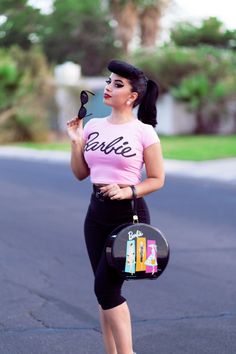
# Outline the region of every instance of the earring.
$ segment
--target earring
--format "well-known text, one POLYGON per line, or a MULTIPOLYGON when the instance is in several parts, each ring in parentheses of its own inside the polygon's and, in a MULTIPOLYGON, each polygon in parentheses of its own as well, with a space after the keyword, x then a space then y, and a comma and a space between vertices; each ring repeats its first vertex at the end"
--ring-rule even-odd
POLYGON ((127 103, 127 105, 131 105, 131 101, 128 100, 127 103))

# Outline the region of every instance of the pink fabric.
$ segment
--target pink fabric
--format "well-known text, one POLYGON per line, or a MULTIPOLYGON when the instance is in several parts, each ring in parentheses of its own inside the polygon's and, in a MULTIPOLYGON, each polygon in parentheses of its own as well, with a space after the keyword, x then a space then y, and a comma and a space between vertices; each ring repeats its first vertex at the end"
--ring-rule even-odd
POLYGON ((156 132, 152 126, 143 123, 137 119, 128 123, 122 124, 112 124, 105 118, 93 118, 84 126, 84 137, 85 143, 84 153, 85 159, 90 169, 90 174, 91 182, 95 184, 108 184, 113 183, 129 185, 134 185, 141 181, 141 172, 143 165, 143 150, 152 144, 160 142, 156 132))

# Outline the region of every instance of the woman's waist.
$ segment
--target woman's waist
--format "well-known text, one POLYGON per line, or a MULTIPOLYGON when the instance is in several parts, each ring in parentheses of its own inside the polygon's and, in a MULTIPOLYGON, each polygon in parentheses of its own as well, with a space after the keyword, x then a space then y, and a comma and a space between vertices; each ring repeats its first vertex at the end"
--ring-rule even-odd
MULTIPOLYGON (((115 202, 127 201, 131 202, 130 201, 129 199, 118 200, 113 200, 108 196, 104 195, 102 191, 101 190, 102 187, 109 185, 110 184, 93 184, 93 195, 100 201, 109 201, 114 203, 115 202)), ((118 184, 119 188, 122 188, 129 187, 129 185, 122 185, 118 184)))

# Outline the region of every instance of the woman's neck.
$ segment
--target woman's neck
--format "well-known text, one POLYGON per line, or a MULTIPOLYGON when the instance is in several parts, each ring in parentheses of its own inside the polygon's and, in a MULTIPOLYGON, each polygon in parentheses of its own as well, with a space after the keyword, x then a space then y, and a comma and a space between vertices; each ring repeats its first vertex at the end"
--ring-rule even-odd
POLYGON ((132 110, 118 110, 112 109, 112 111, 109 117, 108 118, 109 121, 113 123, 119 124, 124 123, 126 123, 135 119, 136 118, 133 113, 132 110))

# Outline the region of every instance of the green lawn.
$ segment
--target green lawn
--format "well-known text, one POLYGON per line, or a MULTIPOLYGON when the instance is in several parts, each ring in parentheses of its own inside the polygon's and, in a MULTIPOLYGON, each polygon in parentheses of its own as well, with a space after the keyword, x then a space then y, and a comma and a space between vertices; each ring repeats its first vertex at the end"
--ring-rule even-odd
POLYGON ((163 148, 163 153, 164 157, 168 159, 187 160, 198 161, 218 159, 232 157, 236 157, 236 135, 232 135, 230 136, 184 136, 166 137, 162 137, 161 140, 163 148))
MULTIPOLYGON (((169 159, 185 160, 200 161, 225 158, 232 157, 236 157, 236 135, 229 136, 164 136, 160 136, 163 149, 164 158, 169 159)), ((65 142, 51 143, 20 143, 15 145, 19 146, 38 149, 43 150, 51 150, 70 151, 70 145, 69 140, 65 142)))
POLYGON ((27 142, 17 143, 13 145, 16 146, 30 148, 40 150, 44 150, 63 151, 70 151, 70 143, 68 139, 68 142, 57 142, 41 143, 27 142))

